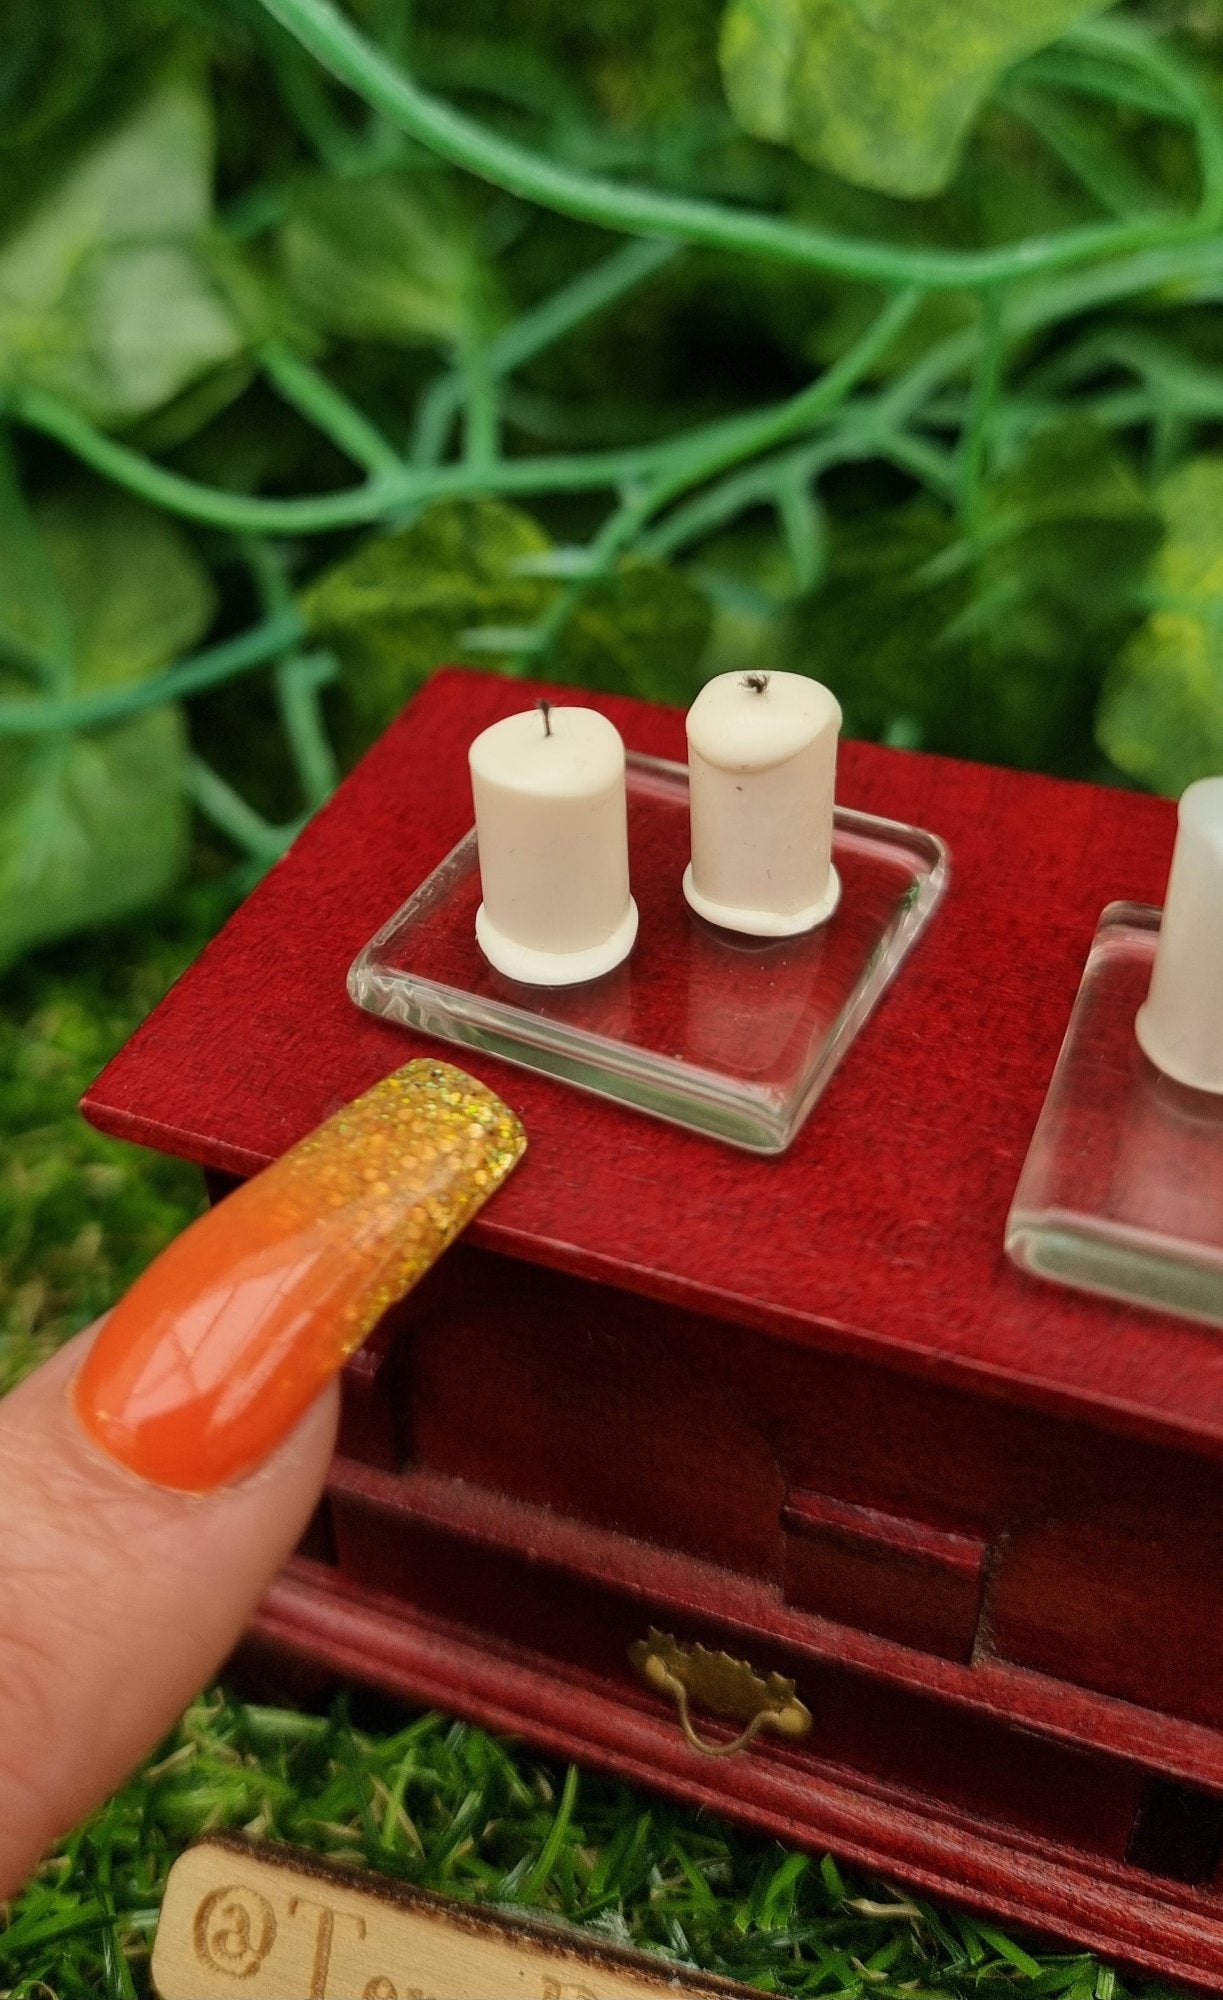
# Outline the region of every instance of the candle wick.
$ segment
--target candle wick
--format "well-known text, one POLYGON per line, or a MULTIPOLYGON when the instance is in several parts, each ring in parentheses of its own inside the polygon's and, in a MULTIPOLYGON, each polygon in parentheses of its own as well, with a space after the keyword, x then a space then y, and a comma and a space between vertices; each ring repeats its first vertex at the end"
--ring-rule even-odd
POLYGON ((767 691, 770 681, 770 675, 766 673, 749 673, 743 677, 741 685, 745 688, 759 695, 763 695, 767 691))
POLYGON ((550 738, 552 734, 551 719, 551 713, 552 705, 547 699, 542 699, 537 702, 536 706, 543 720, 545 735, 550 738))

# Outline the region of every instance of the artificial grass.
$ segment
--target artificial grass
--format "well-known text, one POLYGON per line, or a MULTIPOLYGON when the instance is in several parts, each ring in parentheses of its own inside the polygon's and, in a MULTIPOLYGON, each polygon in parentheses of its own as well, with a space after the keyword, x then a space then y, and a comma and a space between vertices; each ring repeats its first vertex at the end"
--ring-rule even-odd
POLYGON ((0 1956, 9 1993, 40 2000, 103 1994, 126 2000, 146 1991, 145 1970, 165 1870, 184 1844, 201 1833, 233 1828, 288 1841, 459 1896, 548 1911, 774 1993, 833 1996, 890 1995, 1066 1996, 1066 2000, 1112 2000, 1130 1990, 1089 1956, 1043 1953, 1020 1945, 991 1925, 861 1881, 827 1857, 806 1857, 573 1769, 561 1773, 520 1747, 432 1714, 373 1728, 354 1727, 343 1707, 323 1718, 240 1704, 216 1690, 193 1705, 160 1755, 54 1857, 15 1904, 0 1956))
MULTIPOLYGON (((809 1857, 589 1774, 557 1770, 525 1748, 433 1714, 408 1719, 358 1694, 325 1717, 245 1704, 218 1688, 195 1702, 150 1764, 52 1855, 10 1907, 0 1943, 0 2000, 135 2000, 149 1991, 147 1964, 165 1872, 191 1839, 224 1828, 292 1842, 457 1895, 552 1912, 770 1992, 819 1996, 976 1995, 985 2000, 1065 1995, 1065 2000, 1119 2000, 1168 1992, 1160 1984, 1125 1981, 1090 1955, 1060 1952, 843 1870, 830 1857, 809 1857)), ((10 979, 0 1011, 0 1384, 7 1387, 109 1303, 201 1203, 194 1171, 95 1135, 76 1113, 78 1094, 191 956, 224 909, 221 893, 200 889, 172 914, 46 955, 10 979)))

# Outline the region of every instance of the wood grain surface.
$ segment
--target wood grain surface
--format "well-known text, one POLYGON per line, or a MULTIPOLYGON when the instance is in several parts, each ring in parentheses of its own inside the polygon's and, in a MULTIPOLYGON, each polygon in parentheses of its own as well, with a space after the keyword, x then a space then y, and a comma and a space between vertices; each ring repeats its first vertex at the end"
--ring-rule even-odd
POLYGON ((575 1928, 446 1898, 351 1868, 333 1866, 304 1851, 229 1839, 212 1839, 194 1845, 178 1858, 168 1878, 152 1959, 152 1975, 161 2000, 223 2000, 238 1992, 254 2000, 666 2000, 748 2000, 749 1989, 595 1939, 575 1928))

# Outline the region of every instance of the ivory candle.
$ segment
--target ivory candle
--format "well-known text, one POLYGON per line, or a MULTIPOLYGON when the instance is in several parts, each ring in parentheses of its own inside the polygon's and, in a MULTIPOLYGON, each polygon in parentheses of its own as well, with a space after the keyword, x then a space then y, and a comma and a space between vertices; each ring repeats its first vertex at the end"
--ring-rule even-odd
POLYGON ((1138 1040, 1148 1058, 1172 1079, 1200 1090, 1223 1094, 1223 778, 1204 778, 1189 786, 1180 801, 1178 829, 1150 989, 1135 1023, 1138 1040))
POLYGON ((492 724, 475 739, 469 754, 483 899, 476 918, 476 939, 489 962, 506 977, 523 983, 556 986, 573 985, 608 972, 627 956, 637 935, 637 912, 629 887, 624 744, 614 725, 591 709, 543 705, 492 724))
POLYGON ((828 688, 802 675, 780 672, 768 674, 725 674, 710 681, 697 697, 687 717, 691 821, 691 862, 684 876, 683 890, 692 908, 717 925, 759 937, 792 935, 814 928, 833 914, 841 888, 831 860, 836 750, 842 710, 828 688))

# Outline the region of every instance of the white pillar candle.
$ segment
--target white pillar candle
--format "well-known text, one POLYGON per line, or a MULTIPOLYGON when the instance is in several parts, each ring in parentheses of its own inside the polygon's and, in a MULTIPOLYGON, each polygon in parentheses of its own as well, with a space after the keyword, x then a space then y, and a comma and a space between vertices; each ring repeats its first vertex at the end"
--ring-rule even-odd
POLYGON ((691 863, 684 876, 684 892, 691 907, 717 925, 755 936, 785 936, 809 930, 832 916, 841 888, 831 859, 836 752, 842 710, 828 688, 806 676, 780 672, 768 674, 726 674, 711 680, 699 694, 687 717, 691 819, 691 863))
POLYGON ((568 986, 606 973, 628 956, 637 932, 637 911, 629 890, 624 742, 612 722, 588 708, 543 705, 493 724, 476 738, 469 753, 483 899, 475 921, 478 944, 494 968, 512 980, 537 985, 568 986))
POLYGON ((1168 884, 1155 963, 1147 999, 1136 1018, 1136 1033, 1143 1051, 1160 1070, 1179 1082, 1201 1090, 1223 1094, 1223 779, 1223 775, 1194 782, 1181 797, 1177 839, 1168 884))

